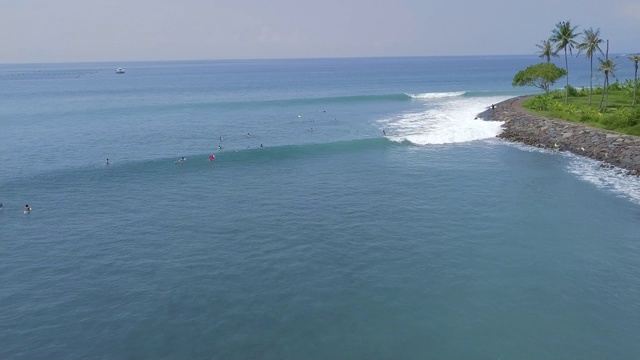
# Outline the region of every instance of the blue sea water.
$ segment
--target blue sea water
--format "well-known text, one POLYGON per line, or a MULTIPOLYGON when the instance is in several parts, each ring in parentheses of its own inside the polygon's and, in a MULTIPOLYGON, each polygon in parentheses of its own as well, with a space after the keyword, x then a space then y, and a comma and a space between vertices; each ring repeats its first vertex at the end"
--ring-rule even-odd
MULTIPOLYGON (((376 58, 0 65, 0 214, 0 359, 502 359, 639 359, 640 355, 640 181, 581 157, 496 140, 502 124, 474 118, 489 105, 534 90, 510 87, 514 73, 539 60, 531 55, 492 57, 376 58), (27 202, 34 209, 26 216, 21 209, 27 202), (125 67, 126 74, 115 74, 116 67, 125 67)), ((572 60, 571 84, 589 85, 588 62, 572 60)), ((621 79, 633 77, 631 66, 617 75, 621 79)))

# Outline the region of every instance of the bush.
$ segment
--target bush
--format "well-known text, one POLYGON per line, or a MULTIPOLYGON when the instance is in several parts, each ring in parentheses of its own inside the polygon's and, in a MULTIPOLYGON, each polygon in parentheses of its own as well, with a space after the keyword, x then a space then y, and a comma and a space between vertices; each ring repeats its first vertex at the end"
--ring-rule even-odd
POLYGON ((579 96, 578 90, 574 87, 570 85, 569 84, 567 88, 568 96, 576 97, 579 96))
POLYGON ((626 129, 626 133, 637 136, 640 136, 640 124, 636 124, 636 125, 630 127, 626 129))
POLYGON ((552 101, 552 95, 548 94, 538 95, 533 97, 529 99, 524 103, 525 107, 535 110, 542 111, 547 111, 549 108, 552 101))
POLYGON ((632 126, 629 118, 628 117, 615 114, 611 114, 609 115, 605 115, 599 122, 604 125, 608 130, 613 130, 625 128, 632 126))
POLYGON ((609 85, 609 90, 621 90, 622 88, 621 83, 620 85, 619 81, 617 81, 612 84, 609 85))
POLYGON ((634 127, 632 126, 640 125, 640 108, 638 107, 637 107, 630 111, 629 112, 628 118, 629 120, 629 126, 634 127))
POLYGON ((578 92, 578 96, 585 97, 589 95, 589 88, 583 87, 582 86, 578 92))

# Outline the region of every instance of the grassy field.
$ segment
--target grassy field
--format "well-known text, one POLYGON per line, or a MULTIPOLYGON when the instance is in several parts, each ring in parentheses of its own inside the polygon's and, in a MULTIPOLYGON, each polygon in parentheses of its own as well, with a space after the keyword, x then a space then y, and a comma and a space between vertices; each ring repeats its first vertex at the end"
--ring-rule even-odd
POLYGON ((565 105, 565 90, 558 90, 545 94, 537 95, 527 99, 522 105, 536 114, 547 117, 561 119, 574 122, 580 122, 595 127, 632 135, 640 136, 640 98, 640 88, 635 96, 637 97, 635 106, 632 105, 633 91, 633 81, 628 81, 623 84, 615 83, 608 88, 609 95, 603 100, 603 90, 600 86, 594 88, 590 106, 589 102, 589 88, 577 89, 570 87, 568 101, 565 105))

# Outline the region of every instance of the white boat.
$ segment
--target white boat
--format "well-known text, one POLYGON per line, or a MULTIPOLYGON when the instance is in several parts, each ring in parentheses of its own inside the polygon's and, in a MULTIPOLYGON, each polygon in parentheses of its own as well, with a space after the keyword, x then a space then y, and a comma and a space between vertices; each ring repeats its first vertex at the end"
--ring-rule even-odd
POLYGON ((125 72, 123 68, 117 68, 116 70, 116 74, 124 74, 125 72))

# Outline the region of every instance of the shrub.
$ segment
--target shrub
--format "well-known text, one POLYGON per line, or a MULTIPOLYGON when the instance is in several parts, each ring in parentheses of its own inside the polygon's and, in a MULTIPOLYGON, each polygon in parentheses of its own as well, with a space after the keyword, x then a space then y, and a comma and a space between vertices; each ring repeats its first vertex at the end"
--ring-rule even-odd
POLYGON ((578 96, 580 96, 585 97, 589 95, 589 88, 583 87, 581 87, 578 92, 578 96))
POLYGON ((637 124, 628 128, 627 129, 626 133, 633 135, 640 136, 640 124, 637 124))
POLYGON ((543 95, 538 95, 533 97, 525 102, 525 106, 534 110, 543 111, 547 111, 549 108, 550 104, 552 100, 552 96, 549 94, 541 94, 543 95))
POLYGON ((628 118, 629 126, 632 127, 638 125, 640 125, 640 108, 637 107, 629 111, 628 118))
POLYGON ((579 96, 578 90, 574 87, 570 85, 568 85, 567 90, 568 96, 576 97, 579 96))
POLYGON ((613 130, 622 128, 626 128, 629 126, 629 122, 627 118, 626 117, 622 117, 615 114, 611 114, 609 115, 605 115, 600 121, 600 123, 604 125, 608 130, 613 130))
POLYGON ((617 80, 614 83, 609 85, 609 90, 621 90, 622 88, 621 84, 617 80))

